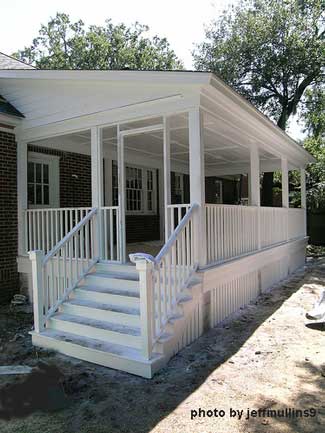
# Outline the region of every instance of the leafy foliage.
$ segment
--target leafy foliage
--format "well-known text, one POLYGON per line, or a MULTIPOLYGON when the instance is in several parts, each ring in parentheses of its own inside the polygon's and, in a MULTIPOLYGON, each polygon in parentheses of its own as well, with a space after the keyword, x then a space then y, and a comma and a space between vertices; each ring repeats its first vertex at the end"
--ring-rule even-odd
POLYGON ((137 22, 129 28, 124 24, 114 25, 110 19, 106 20, 105 26, 91 26, 87 29, 83 21, 72 22, 67 14, 57 13, 46 25, 42 25, 38 36, 34 39, 32 44, 15 54, 16 57, 41 69, 124 69, 157 70, 182 69, 182 64, 170 46, 166 38, 155 36, 150 39, 144 35, 150 28, 137 22))
MULTIPOLYGON (((196 69, 213 71, 277 123, 280 128, 285 130, 290 117, 296 113, 306 89, 323 79, 325 60, 325 4, 323 0, 241 0, 237 7, 231 7, 207 27, 204 42, 198 45, 193 53, 196 69)), ((273 173, 265 173, 263 177, 262 206, 273 206, 273 173)))
POLYGON ((304 147, 315 157, 317 162, 309 166, 307 172, 308 176, 307 181, 307 204, 310 209, 325 208, 325 90, 324 85, 320 84, 313 89, 308 91, 305 98, 305 103, 302 110, 302 117, 305 123, 308 136, 304 143, 304 147))
POLYGON ((285 129, 289 117, 296 112, 297 106, 305 90, 321 76, 321 70, 325 63, 324 18, 325 5, 323 0, 241 0, 238 7, 233 7, 226 11, 206 29, 206 40, 196 48, 193 54, 196 67, 200 70, 212 70, 259 108, 276 121, 281 128, 285 129))

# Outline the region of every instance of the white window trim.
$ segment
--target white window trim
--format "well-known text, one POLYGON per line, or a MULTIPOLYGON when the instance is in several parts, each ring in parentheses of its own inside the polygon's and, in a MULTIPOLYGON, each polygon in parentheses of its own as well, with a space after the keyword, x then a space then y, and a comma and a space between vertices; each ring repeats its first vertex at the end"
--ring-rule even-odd
POLYGON ((27 164, 29 162, 49 164, 49 205, 28 205, 29 209, 54 208, 58 208, 60 205, 60 195, 59 178, 60 174, 59 167, 59 163, 60 157, 55 155, 51 155, 34 152, 28 152, 27 164))
POLYGON ((174 173, 175 179, 175 183, 174 187, 175 191, 175 196, 176 194, 176 177, 179 177, 180 179, 180 183, 181 199, 180 204, 183 204, 185 199, 184 198, 185 194, 184 187, 184 173, 176 172, 174 173))
POLYGON ((221 180, 217 180, 216 179, 215 184, 219 184, 220 186, 220 201, 216 202, 219 204, 222 204, 223 202, 223 181, 221 180))
MULTIPOLYGON (((126 167, 141 169, 142 171, 142 203, 141 210, 137 211, 133 210, 127 210, 127 201, 125 196, 125 215, 157 215, 158 210, 157 205, 157 169, 153 167, 144 166, 125 162, 125 177, 126 175, 126 167), (147 174, 147 170, 153 171, 153 188, 152 201, 153 209, 148 211, 148 205, 147 174)), ((117 164, 117 161, 115 159, 111 162, 117 164)), ((124 193, 126 197, 126 189, 124 193)))

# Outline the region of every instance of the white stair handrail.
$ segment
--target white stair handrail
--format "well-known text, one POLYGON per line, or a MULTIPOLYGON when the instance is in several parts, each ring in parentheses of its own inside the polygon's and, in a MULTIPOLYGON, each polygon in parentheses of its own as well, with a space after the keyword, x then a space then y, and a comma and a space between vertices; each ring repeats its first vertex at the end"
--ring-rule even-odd
POLYGON ((30 251, 30 257, 32 264, 34 311, 34 326, 37 333, 42 332, 46 322, 56 311, 59 306, 65 301, 71 292, 85 275, 94 265, 98 259, 95 255, 96 249, 95 245, 98 244, 98 232, 94 218, 98 212, 98 208, 93 208, 81 221, 74 226, 66 236, 53 247, 44 258, 43 251, 30 251))
POLYGON ((82 227, 96 214, 98 210, 97 208, 93 208, 79 223, 75 225, 73 229, 60 241, 52 248, 44 258, 43 262, 43 266, 71 239, 73 235, 79 231, 81 227, 82 227))
POLYGON ((130 260, 135 263, 139 274, 140 296, 140 312, 142 347, 142 354, 146 359, 150 359, 155 344, 163 333, 166 326, 171 317, 176 313, 184 289, 186 289, 191 278, 197 267, 197 263, 194 260, 194 238, 195 227, 193 223, 193 212, 200 206, 194 202, 188 210, 156 257, 143 253, 129 254, 130 260))

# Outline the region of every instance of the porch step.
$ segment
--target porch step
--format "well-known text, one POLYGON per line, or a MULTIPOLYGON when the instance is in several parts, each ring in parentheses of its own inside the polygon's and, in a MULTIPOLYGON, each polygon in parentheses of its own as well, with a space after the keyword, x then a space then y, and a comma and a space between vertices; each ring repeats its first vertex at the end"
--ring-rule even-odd
POLYGON ((130 308, 139 309, 140 301, 140 297, 139 292, 135 291, 131 291, 121 290, 95 286, 88 286, 79 286, 71 293, 71 298, 76 299, 80 299, 92 301, 112 305, 125 307, 130 308))
POLYGON ((141 354, 140 350, 124 346, 125 345, 104 342, 93 338, 89 338, 82 336, 77 336, 73 334, 50 329, 47 329, 40 334, 32 332, 32 341, 35 346, 51 349, 72 357, 104 366, 123 371, 150 379, 157 371, 165 365, 166 361, 163 355, 153 353, 152 358, 148 361, 141 354))
POLYGON ((191 290, 185 290, 178 299, 179 306, 178 311, 165 326, 165 330, 155 343, 153 356, 149 361, 144 358, 141 351, 143 342, 141 336, 140 303, 139 275, 135 266, 115 264, 100 262, 95 265, 70 294, 68 299, 60 305, 57 312, 47 320, 45 331, 40 334, 32 333, 33 344, 53 349, 65 354, 81 359, 146 377, 150 377, 163 366, 174 352, 178 343, 175 339, 175 332, 179 333, 179 325, 184 326, 185 318, 190 310, 193 300, 191 290))
POLYGON ((124 306, 113 305, 86 300, 75 298, 63 303, 60 307, 60 311, 64 313, 102 321, 106 321, 119 324, 125 324, 129 326, 140 326, 140 312, 138 308, 128 308, 124 306))
POLYGON ((141 348, 140 328, 103 321, 61 313, 57 313, 49 319, 49 328, 63 332, 66 332, 80 336, 97 339, 106 342, 111 343, 122 344, 128 347, 141 348))
POLYGON ((87 274, 84 280, 85 285, 88 285, 122 290, 128 291, 127 290, 139 291, 139 280, 138 276, 132 274, 123 276, 121 273, 116 274, 112 272, 100 272, 102 273, 97 272, 87 274))

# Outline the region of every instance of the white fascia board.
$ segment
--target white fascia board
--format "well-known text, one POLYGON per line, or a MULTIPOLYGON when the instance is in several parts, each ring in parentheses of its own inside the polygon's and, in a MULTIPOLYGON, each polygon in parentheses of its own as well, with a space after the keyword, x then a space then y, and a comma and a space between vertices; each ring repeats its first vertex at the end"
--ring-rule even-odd
POLYGON ((299 158, 303 164, 307 164, 316 161, 314 157, 295 141, 263 114, 258 110, 242 96, 221 80, 216 75, 212 74, 211 75, 210 85, 204 88, 213 95, 213 89, 216 89, 239 107, 245 110, 249 116, 257 121, 256 127, 261 126, 268 129, 273 134, 277 137, 281 144, 285 146, 285 149, 288 153, 288 157, 292 156, 295 160, 299 154, 298 160, 299 158))
POLYGON ((209 84, 211 77, 211 73, 205 72, 179 71, 141 71, 119 70, 108 70, 104 71, 90 70, 34 70, 0 70, 0 78, 24 79, 28 80, 32 79, 43 80, 62 80, 91 81, 105 81, 146 83, 151 85, 160 84, 175 84, 204 85, 209 84))

